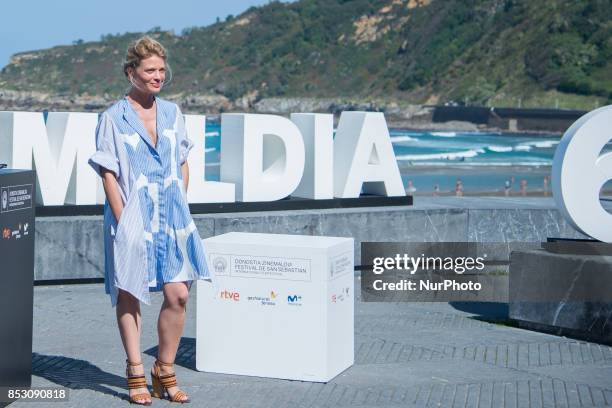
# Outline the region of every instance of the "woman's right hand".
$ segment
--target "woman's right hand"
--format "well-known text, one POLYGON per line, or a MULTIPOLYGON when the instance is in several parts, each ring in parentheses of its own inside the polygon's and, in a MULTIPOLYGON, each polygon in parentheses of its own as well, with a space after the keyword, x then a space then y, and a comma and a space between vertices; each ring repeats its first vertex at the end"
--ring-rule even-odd
POLYGON ((106 169, 102 169, 102 179, 105 192, 107 200, 118 224, 123 210, 124 204, 120 194, 119 189, 118 183, 114 172, 106 169))

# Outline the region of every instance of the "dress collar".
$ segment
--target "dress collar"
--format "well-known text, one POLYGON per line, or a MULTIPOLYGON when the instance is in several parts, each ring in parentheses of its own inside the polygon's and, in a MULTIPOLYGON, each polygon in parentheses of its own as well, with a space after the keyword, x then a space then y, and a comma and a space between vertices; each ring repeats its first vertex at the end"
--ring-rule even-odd
MULTIPOLYGON (((144 126, 142 121, 125 95, 123 99, 123 118, 139 135, 148 146, 155 150, 157 149, 153 144, 149 134, 144 126)), ((155 100, 156 118, 156 123, 157 141, 159 146, 159 139, 161 135, 160 126, 159 127, 160 121, 159 97, 154 96, 155 100)))

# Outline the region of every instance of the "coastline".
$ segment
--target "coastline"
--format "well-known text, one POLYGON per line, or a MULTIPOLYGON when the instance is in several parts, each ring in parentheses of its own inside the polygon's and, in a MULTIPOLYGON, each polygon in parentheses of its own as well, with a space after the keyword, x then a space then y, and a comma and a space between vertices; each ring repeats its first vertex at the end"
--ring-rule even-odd
POLYGON ((535 137, 561 137, 563 134, 557 131, 537 130, 510 130, 492 126, 477 125, 473 123, 464 121, 434 122, 414 122, 398 120, 392 118, 387 121, 388 128, 393 130, 414 131, 450 131, 472 133, 470 132, 497 133, 499 137, 516 135, 518 136, 527 135, 535 137))
MULTIPOLYGON (((373 101, 347 97, 322 98, 304 97, 275 97, 258 99, 253 96, 246 96, 233 100, 221 94, 178 94, 166 93, 162 97, 179 105, 185 114, 194 114, 205 115, 210 122, 220 122, 220 114, 233 112, 240 113, 273 114, 287 117, 294 112, 332 113, 336 124, 342 111, 368 111, 384 113, 389 128, 422 131, 495 132, 521 135, 528 134, 535 136, 552 136, 562 134, 574 120, 565 118, 569 111, 561 110, 548 110, 539 117, 533 117, 533 109, 511 109, 517 114, 526 113, 527 119, 507 117, 502 120, 485 120, 481 118, 474 122, 470 121, 471 116, 464 111, 477 110, 482 113, 501 108, 471 107, 443 107, 413 104, 400 104, 396 101, 373 101), (435 117, 438 109, 445 111, 456 110, 454 114, 445 118, 435 117), (561 120, 554 117, 556 112, 565 119, 561 120)), ((79 112, 101 112, 114 103, 118 97, 107 95, 80 95, 58 94, 30 91, 21 91, 0 88, 0 111, 46 111, 79 112)))

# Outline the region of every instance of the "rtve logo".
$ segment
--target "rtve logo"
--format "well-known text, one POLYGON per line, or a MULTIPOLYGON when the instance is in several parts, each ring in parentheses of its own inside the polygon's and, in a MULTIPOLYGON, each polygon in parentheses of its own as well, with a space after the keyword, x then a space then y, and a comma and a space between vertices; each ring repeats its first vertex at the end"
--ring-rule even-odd
POLYGON ((240 299, 240 293, 226 290, 222 290, 220 294, 220 298, 223 299, 237 301, 241 300, 240 299))

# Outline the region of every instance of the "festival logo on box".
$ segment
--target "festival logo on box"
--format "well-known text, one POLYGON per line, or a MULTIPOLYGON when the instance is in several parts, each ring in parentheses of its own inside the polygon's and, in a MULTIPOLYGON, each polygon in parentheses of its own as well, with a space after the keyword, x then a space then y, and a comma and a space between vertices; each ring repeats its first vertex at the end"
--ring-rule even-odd
POLYGON ((298 281, 311 281, 311 270, 310 259, 245 255, 231 255, 230 270, 230 275, 234 277, 268 279, 274 279, 298 281))
POLYGON ((25 185, 18 185, 2 187, 0 194, 0 212, 4 213, 6 212, 22 210, 31 208, 33 197, 32 198, 33 189, 32 184, 27 184, 25 185))
POLYGON ((347 273, 353 271, 353 265, 352 252, 348 251, 346 252, 335 256, 330 259, 329 270, 329 278, 334 279, 347 273))
POLYGON ((210 258, 212 261, 212 267, 216 275, 229 275, 228 265, 228 261, 229 257, 221 254, 210 254, 210 258))
POLYGON ((1 211, 4 212, 8 210, 8 189, 4 189, 3 187, 1 194, 1 211))

